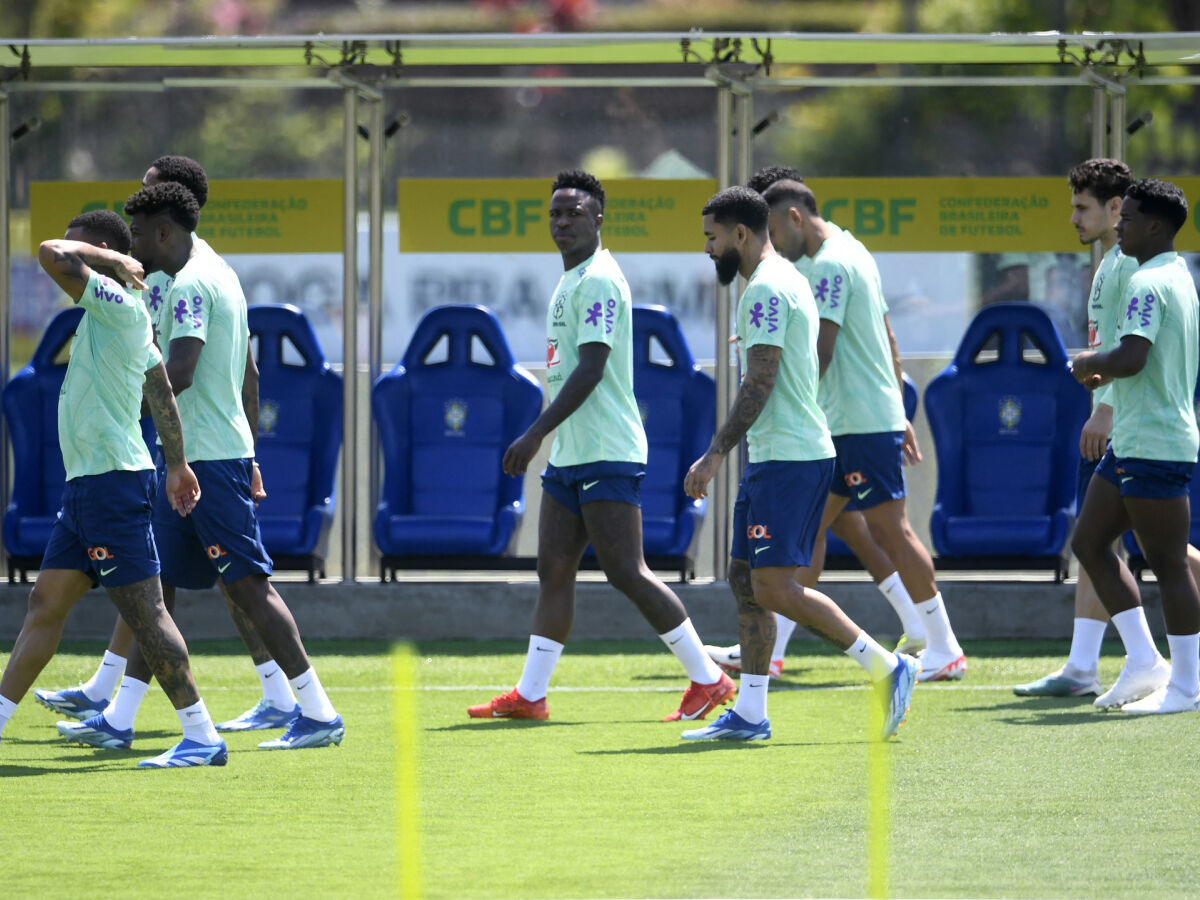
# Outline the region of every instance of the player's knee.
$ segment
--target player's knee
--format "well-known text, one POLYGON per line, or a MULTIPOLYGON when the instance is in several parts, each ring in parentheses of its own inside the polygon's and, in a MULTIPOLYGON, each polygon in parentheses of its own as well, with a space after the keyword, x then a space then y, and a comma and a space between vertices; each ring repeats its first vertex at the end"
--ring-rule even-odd
POLYGON ((728 578, 731 590, 737 599, 740 607, 745 603, 756 604, 753 597, 753 589, 750 569, 746 561, 734 559, 730 561, 728 572, 728 578))

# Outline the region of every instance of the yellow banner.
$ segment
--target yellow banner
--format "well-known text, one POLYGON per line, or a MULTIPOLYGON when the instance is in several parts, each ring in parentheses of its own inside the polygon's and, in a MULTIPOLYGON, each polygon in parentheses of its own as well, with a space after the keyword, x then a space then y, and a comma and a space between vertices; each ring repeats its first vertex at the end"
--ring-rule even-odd
MULTIPOLYGON (((548 211, 551 180, 541 179, 400 179, 398 194, 400 252, 477 252, 532 253, 557 251, 549 233, 548 211)), ((604 182, 606 197, 602 237, 605 248, 619 252, 703 252, 700 209, 716 190, 715 180, 614 179, 604 182)))
MULTIPOLYGON (((1075 252, 1083 249, 1071 224, 1071 192, 1064 177, 992 178, 816 178, 806 181, 815 192, 823 217, 851 230, 872 252, 1075 252)), ((1200 223, 1193 211, 1200 196, 1200 178, 1169 178, 1183 189, 1193 212, 1176 239, 1177 250, 1200 251, 1200 223)))
MULTIPOLYGON (((220 253, 290 253, 341 252, 343 248, 343 197, 341 180, 275 180, 247 179, 211 181, 208 201, 202 210, 197 233, 220 253)), ((62 236, 69 221, 81 212, 107 208, 122 213, 125 200, 140 187, 139 181, 96 182, 32 182, 31 187, 31 249, 35 254, 41 241, 62 236)))

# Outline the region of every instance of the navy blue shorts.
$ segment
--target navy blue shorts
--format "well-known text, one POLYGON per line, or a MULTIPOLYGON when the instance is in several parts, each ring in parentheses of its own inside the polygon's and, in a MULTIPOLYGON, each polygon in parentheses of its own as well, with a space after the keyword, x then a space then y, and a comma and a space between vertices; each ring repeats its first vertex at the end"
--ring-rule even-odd
POLYGON ((640 508, 640 486, 645 474, 644 463, 601 461, 582 465, 559 467, 548 464, 542 476, 542 489, 576 516, 581 516, 582 504, 599 500, 610 500, 629 504, 640 508))
POLYGON ((106 587, 119 587, 133 584, 158 575, 160 570, 155 538, 151 526, 152 501, 155 490, 156 472, 150 469, 138 471, 117 471, 71 479, 65 485, 61 510, 51 532, 41 568, 77 570, 86 573, 94 582, 106 587))
POLYGON ((888 501, 906 497, 903 470, 903 452, 904 432, 879 433, 842 435, 833 437, 836 454, 836 467, 830 490, 835 495, 850 498, 845 509, 852 510, 869 509, 888 501))
POLYGON ((835 466, 833 458, 812 461, 771 461, 747 464, 734 507, 731 558, 746 561, 750 568, 811 565, 813 547, 818 533, 835 466))
POLYGON ((1117 486, 1122 497, 1153 499, 1171 499, 1189 494, 1195 462, 1166 461, 1136 458, 1116 458, 1110 446, 1096 468, 1095 475, 1102 477, 1117 486))
POLYGON ((1075 509, 1077 517, 1082 510, 1089 483, 1101 460, 1091 460, 1081 456, 1079 463, 1077 482, 1076 505, 1075 509))
POLYGON ((165 467, 160 464, 159 483, 153 514, 154 530, 161 557, 163 583, 178 588, 199 590, 212 587, 218 578, 227 584, 249 575, 273 573, 273 564, 263 545, 250 491, 252 459, 190 462, 200 485, 201 497, 190 515, 182 517, 170 507, 165 490, 165 467))

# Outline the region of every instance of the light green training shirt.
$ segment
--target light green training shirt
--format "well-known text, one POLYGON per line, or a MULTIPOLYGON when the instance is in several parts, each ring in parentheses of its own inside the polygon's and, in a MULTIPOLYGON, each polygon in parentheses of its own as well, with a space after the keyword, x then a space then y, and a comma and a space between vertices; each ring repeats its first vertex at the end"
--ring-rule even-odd
POLYGON ((69 362, 58 403, 58 429, 66 479, 115 471, 139 471, 154 468, 138 424, 146 372, 161 362, 161 355, 153 343, 149 315, 139 298, 111 279, 93 272, 78 303, 85 311, 71 346, 69 362))
POLYGON ((1112 380, 1114 415, 1112 445, 1117 458, 1139 458, 1168 461, 1195 462, 1200 442, 1192 400, 1197 378, 1200 309, 1195 285, 1185 262, 1173 251, 1159 254, 1140 266, 1129 279, 1122 308, 1118 310, 1114 345, 1132 334, 1153 342, 1144 368, 1137 375, 1112 380))
MULTIPOLYGON (((1098 352, 1110 351, 1115 346, 1114 335, 1116 330, 1118 310, 1122 309, 1129 278, 1138 267, 1137 260, 1124 255, 1115 243, 1103 256, 1094 276, 1088 304, 1088 349, 1098 352)), ((1113 405, 1112 396, 1113 386, 1111 382, 1093 392, 1093 404, 1113 405)))
POLYGON ((832 435, 865 434, 904 431, 905 423, 902 393, 897 380, 884 317, 888 310, 884 297, 878 267, 866 247, 847 231, 828 223, 836 231, 823 242, 808 268, 807 275, 821 317, 840 326, 832 359, 820 381, 818 399, 832 435))
POLYGON ((738 303, 736 321, 743 372, 748 368, 746 356, 750 348, 759 345, 781 347, 781 356, 774 387, 762 411, 747 432, 749 463, 775 460, 804 461, 830 458, 836 455, 825 418, 817 401, 818 367, 816 344, 818 325, 817 307, 807 281, 785 257, 775 254, 763 260, 754 271, 738 303))
POLYGON ((171 341, 192 336, 204 342, 191 385, 177 395, 187 459, 191 461, 236 459, 252 457, 254 453, 253 439, 242 405, 241 392, 244 378, 249 334, 247 323, 246 301, 236 274, 223 259, 214 253, 199 252, 193 255, 175 277, 167 297, 163 319, 163 333, 169 358, 171 341))
POLYGON ((558 426, 549 459, 550 465, 564 467, 602 461, 646 463, 647 441, 633 390, 632 303, 628 283, 609 251, 600 249, 591 257, 563 274, 553 294, 547 315, 547 379, 549 399, 552 403, 566 380, 579 364, 579 346, 589 343, 603 343, 611 348, 601 381, 574 413, 558 426))

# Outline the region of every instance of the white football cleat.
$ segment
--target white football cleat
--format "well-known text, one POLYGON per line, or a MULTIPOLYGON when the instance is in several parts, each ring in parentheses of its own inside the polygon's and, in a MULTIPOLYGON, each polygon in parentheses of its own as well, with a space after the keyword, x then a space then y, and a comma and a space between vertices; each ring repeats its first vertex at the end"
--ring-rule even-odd
MULTIPOLYGON (((736 644, 728 647, 720 647, 712 645, 704 645, 704 650, 719 667, 728 673, 737 675, 742 673, 742 665, 740 645, 736 644)), ((781 676, 784 660, 782 658, 770 660, 768 675, 777 678, 781 676)))
POLYGON ((1128 703, 1120 708, 1120 712, 1139 715, 1200 711, 1200 693, 1190 696, 1176 687, 1172 682, 1164 688, 1160 688, 1142 699, 1128 703))
POLYGON ((921 669, 916 679, 920 683, 938 681, 963 680, 967 667, 965 656, 961 651, 956 655, 937 652, 931 649, 927 649, 919 656, 921 669))
POLYGON ((1096 708, 1109 709, 1123 706, 1146 697, 1168 684, 1171 671, 1170 663, 1160 655, 1152 665, 1134 668, 1127 661, 1114 685, 1094 701, 1096 708))

